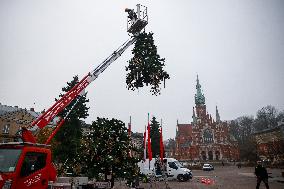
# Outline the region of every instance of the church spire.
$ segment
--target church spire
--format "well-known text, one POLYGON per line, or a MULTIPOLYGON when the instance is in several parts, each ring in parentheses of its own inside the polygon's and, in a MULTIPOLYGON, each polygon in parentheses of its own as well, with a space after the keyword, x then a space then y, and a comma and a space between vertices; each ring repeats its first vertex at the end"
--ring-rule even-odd
POLYGON ((197 81, 196 79, 197 83, 196 86, 197 91, 195 95, 195 104, 198 105, 205 105, 205 99, 204 94, 202 94, 201 88, 201 84, 200 86, 198 75, 197 76, 197 81))
POLYGON ((178 131, 178 126, 179 124, 177 119, 176 132, 176 138, 177 138, 179 134, 178 131))
POLYGON ((220 117, 217 106, 216 107, 216 122, 219 123, 220 121, 220 117))

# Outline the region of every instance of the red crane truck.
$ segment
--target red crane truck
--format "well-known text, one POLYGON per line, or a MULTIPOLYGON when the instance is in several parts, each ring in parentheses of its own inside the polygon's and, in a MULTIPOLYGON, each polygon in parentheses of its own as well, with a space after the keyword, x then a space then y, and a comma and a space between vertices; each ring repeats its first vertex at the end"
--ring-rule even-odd
POLYGON ((66 118, 72 109, 69 112, 65 118, 62 118, 57 126, 44 144, 38 144, 33 134, 33 131, 44 128, 68 105, 74 100, 78 102, 79 96, 84 93, 84 89, 93 81, 131 45, 136 41, 135 36, 139 34, 141 31, 148 24, 147 7, 138 4, 136 12, 134 9, 124 9, 128 13, 127 30, 133 36, 115 51, 98 66, 94 70, 90 72, 77 84, 52 106, 35 120, 29 128, 21 128, 21 134, 22 142, 13 142, 0 144, 0 189, 48 189, 48 181, 56 181, 56 170, 52 162, 52 158, 51 151, 48 144, 63 124, 66 118))

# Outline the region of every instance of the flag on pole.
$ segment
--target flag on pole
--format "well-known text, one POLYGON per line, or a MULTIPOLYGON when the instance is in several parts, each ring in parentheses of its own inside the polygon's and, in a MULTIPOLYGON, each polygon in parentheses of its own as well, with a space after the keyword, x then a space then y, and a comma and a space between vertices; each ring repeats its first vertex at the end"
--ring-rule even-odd
POLYGON ((130 118, 130 122, 128 124, 128 134, 130 138, 131 136, 131 115, 130 118))
POLYGON ((161 124, 160 133, 160 156, 161 162, 163 162, 164 154, 164 146, 163 141, 162 130, 162 126, 161 124))
POLYGON ((131 136, 131 123, 128 123, 128 134, 130 138, 131 136))
POLYGON ((147 128, 148 134, 148 150, 149 164, 152 159, 152 153, 151 144, 150 129, 149 116, 149 112, 148 115, 148 124, 147 128))
POLYGON ((143 145, 144 155, 143 158, 144 156, 144 161, 146 161, 146 125, 145 128, 144 134, 143 145))
MULTIPOLYGON (((131 129, 131 115, 130 118, 130 122, 128 124, 128 135, 131 141, 131 145, 132 145, 131 132, 132 132, 131 129)), ((129 153, 129 157, 132 157, 132 152, 130 148, 129 153)))

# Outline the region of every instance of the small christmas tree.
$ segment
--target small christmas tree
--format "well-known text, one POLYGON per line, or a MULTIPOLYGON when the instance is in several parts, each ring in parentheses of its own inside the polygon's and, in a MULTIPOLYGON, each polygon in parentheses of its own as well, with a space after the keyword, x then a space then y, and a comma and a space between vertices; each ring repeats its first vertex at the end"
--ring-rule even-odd
POLYGON ((151 133, 150 131, 151 141, 152 153, 153 157, 156 157, 160 155, 160 125, 158 121, 157 122, 156 117, 153 117, 151 121, 151 133))

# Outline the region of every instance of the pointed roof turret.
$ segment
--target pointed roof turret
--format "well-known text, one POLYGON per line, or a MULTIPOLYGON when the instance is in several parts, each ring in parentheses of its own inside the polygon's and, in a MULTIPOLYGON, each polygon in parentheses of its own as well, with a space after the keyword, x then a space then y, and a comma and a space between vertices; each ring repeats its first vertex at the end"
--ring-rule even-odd
POLYGON ((217 106, 216 107, 216 122, 219 123, 220 121, 220 117, 217 106))
POLYGON ((176 138, 177 138, 179 134, 178 131, 178 120, 177 120, 176 133, 176 138))
POLYGON ((200 86, 198 75, 197 76, 197 81, 196 79, 197 83, 196 86, 197 91, 195 95, 195 104, 198 105, 205 105, 205 99, 204 94, 202 94, 201 88, 201 84, 200 86))

